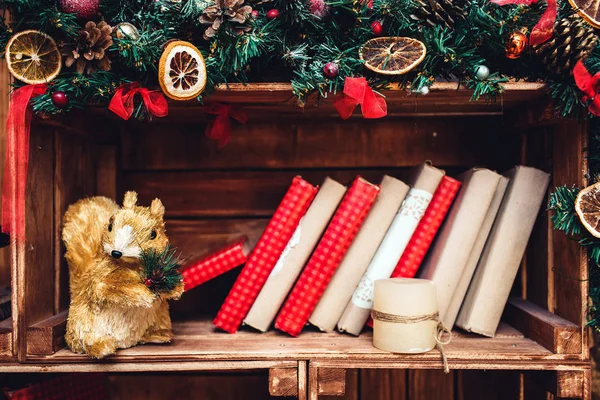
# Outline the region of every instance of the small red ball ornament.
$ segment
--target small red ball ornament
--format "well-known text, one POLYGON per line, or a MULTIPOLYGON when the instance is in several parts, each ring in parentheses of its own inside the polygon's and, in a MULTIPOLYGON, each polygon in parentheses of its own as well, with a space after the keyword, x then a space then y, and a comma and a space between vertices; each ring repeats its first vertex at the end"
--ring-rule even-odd
POLYGON ((257 18, 259 15, 258 11, 257 10, 253 10, 251 13, 251 14, 253 18, 257 18))
POLYGON ((149 278, 145 279, 145 282, 144 282, 147 287, 151 287, 153 285, 153 281, 149 278))
POLYGON ((330 62, 326 63, 323 69, 323 73, 325 77, 329 78, 333 78, 337 77, 339 72, 339 68, 337 64, 333 62, 330 62))
POLYGON ((509 35, 509 37, 505 45, 505 53, 507 58, 512 59, 516 59, 520 58, 525 51, 528 43, 528 38, 523 32, 519 31, 515 31, 509 35))
POLYGON ((279 16, 279 11, 276 9, 272 9, 267 12, 266 16, 269 20, 273 20, 278 18, 279 16))
POLYGON ((62 91, 57 91, 52 93, 51 98, 52 104, 56 107, 62 109, 68 106, 69 102, 69 100, 66 94, 62 91))
POLYGON ((92 19, 97 16, 99 10, 100 0, 59 0, 58 4, 60 11, 70 14, 75 14, 77 18, 82 19, 92 19))
POLYGON ((379 36, 383 33, 383 27, 380 21, 373 21, 371 24, 371 29, 374 35, 379 36))

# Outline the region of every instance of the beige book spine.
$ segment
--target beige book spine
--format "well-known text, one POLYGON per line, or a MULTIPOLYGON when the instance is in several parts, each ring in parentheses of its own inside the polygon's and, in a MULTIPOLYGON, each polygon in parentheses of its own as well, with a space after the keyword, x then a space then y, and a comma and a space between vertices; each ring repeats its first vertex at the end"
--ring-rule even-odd
POLYGON ((418 277, 433 280, 436 286, 440 319, 444 320, 452 298, 476 241, 500 180, 500 175, 487 169, 472 169, 463 174, 458 178, 464 183, 441 229, 430 253, 422 266, 418 277))
POLYGON ((457 320, 457 325, 465 330, 493 337, 500 321, 503 310, 508 298, 541 206, 545 198, 550 176, 546 173, 531 167, 517 166, 504 175, 511 179, 502 204, 468 290, 457 320))
POLYGON ((268 330, 281 306, 328 224, 346 191, 346 187, 332 179, 326 178, 306 213, 299 223, 298 227, 286 247, 246 317, 243 323, 263 332, 268 330))
POLYGON ((486 242, 488 238, 502 202, 509 180, 507 177, 502 176, 499 181, 497 188, 477 238, 457 287, 453 295, 446 313, 442 321, 448 329, 452 329, 456 320, 457 316, 482 253, 486 242))
POLYGON ((347 332, 354 335, 359 335, 368 319, 372 305, 373 282, 377 279, 389 278, 398 262, 423 212, 445 173, 441 170, 433 167, 426 163, 417 168, 411 181, 413 185, 395 216, 370 263, 353 293, 351 299, 347 304, 337 325, 338 329, 343 332, 347 332))
POLYGON ((385 175, 380 184, 380 192, 375 202, 343 260, 310 317, 309 322, 325 332, 330 332, 334 330, 335 326, 349 301, 354 291, 375 253, 379 245, 404 199, 410 187, 401 180, 385 175))

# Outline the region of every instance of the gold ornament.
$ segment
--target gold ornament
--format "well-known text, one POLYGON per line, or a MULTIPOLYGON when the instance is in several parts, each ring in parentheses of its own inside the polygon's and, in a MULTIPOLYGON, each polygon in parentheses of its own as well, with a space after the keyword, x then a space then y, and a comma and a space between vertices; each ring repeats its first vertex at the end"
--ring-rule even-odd
POLYGON ((512 59, 517 59, 521 57, 525 50, 527 46, 528 42, 527 36, 521 31, 515 31, 510 34, 505 46, 505 54, 507 58, 512 59))
POLYGON ((127 22, 123 22, 116 25, 115 30, 115 34, 118 39, 126 39, 139 40, 140 36, 139 30, 132 24, 127 22))

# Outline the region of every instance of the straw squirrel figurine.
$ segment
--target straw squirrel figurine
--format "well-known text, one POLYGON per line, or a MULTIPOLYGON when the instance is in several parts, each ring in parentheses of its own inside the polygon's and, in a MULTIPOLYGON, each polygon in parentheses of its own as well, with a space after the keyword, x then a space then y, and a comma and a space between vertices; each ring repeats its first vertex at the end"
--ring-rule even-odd
POLYGON ((165 209, 160 199, 154 199, 149 207, 138 206, 136 192, 126 192, 122 208, 107 197, 92 197, 81 200, 69 207, 64 216, 62 237, 67 249, 65 256, 69 266, 71 299, 65 339, 71 350, 77 353, 85 353, 94 358, 101 358, 115 353, 117 349, 129 348, 139 343, 169 343, 173 336, 167 299, 180 297, 183 291, 183 283, 170 293, 157 295, 146 286, 141 276, 142 267, 140 263, 141 252, 148 249, 162 251, 169 245, 163 218, 165 209))

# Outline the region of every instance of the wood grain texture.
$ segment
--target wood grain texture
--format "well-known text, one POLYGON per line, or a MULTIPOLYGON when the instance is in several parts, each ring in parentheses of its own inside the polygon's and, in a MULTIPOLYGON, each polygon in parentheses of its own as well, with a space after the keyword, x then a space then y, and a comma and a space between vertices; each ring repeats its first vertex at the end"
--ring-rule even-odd
POLYGON ((360 370, 360 399, 395 400, 410 400, 407 396, 407 381, 408 371, 401 369, 382 370, 366 369, 360 370))
POLYGON ((479 118, 384 119, 375 124, 370 121, 343 121, 337 118, 331 119, 308 121, 285 119, 265 121, 252 121, 245 125, 233 125, 231 142, 224 148, 219 149, 216 143, 202 135, 197 123, 182 126, 175 130, 169 129, 168 123, 157 123, 131 127, 122 137, 122 162, 124 170, 137 170, 237 169, 314 168, 353 168, 357 166, 382 168, 414 166, 425 160, 431 160, 438 166, 467 166, 488 164, 494 153, 492 145, 502 125, 502 119, 494 120, 479 118), (165 130, 169 130, 169 140, 165 140, 165 130))
POLYGON ((444 400, 453 398, 454 394, 454 380, 455 372, 451 370, 449 374, 445 374, 443 370, 408 370, 408 399, 413 400, 444 400))
POLYGON ((271 396, 293 396, 297 397, 298 393, 298 368, 271 368, 268 375, 269 387, 269 392, 271 396))
POLYGON ((12 325, 12 318, 8 318, 0 322, 0 358, 5 358, 12 357, 12 334, 13 330, 12 325))
MULTIPOLYGON (((588 278, 587 256, 584 248, 561 232, 554 230, 552 236, 552 248, 554 252, 554 298, 556 314, 580 326, 586 321, 588 278)), ((553 156, 554 168, 552 187, 563 185, 585 186, 585 174, 587 174, 586 154, 587 148, 587 132, 588 126, 585 121, 566 120, 555 127, 553 136, 554 144, 554 152, 553 156)), ((585 344, 580 352, 587 357, 589 352, 585 344)), ((585 328, 582 332, 582 343, 586 343, 587 335, 585 328)))
POLYGON ((343 184, 350 184, 357 174, 372 182, 379 182, 384 174, 402 178, 408 175, 409 169, 350 169, 348 170, 300 170, 268 171, 229 171, 130 173, 124 174, 124 189, 138 191, 140 204, 149 204, 155 196, 161 199, 166 208, 166 217, 171 218, 185 217, 206 218, 221 217, 225 218, 240 217, 256 217, 269 218, 277 207, 290 185, 294 176, 299 175, 314 185, 320 185, 327 175, 343 184))
POLYGON ((565 319, 561 318, 530 302, 517 298, 510 298, 505 311, 505 320, 525 334, 529 338, 539 343, 551 351, 558 354, 580 354, 582 346, 581 328, 565 319))
POLYGON ((346 369, 340 368, 319 368, 317 372, 318 386, 318 392, 319 396, 322 395, 343 396, 346 391, 346 369))
POLYGON ((575 398, 580 399, 585 398, 585 390, 587 375, 589 375, 589 371, 583 370, 577 371, 530 371, 525 373, 527 375, 537 382, 538 385, 544 390, 558 398, 575 398))
POLYGON ((65 347, 64 335, 66 331, 67 315, 67 310, 39 322, 29 327, 27 331, 27 353, 35 355, 50 355, 65 347))

